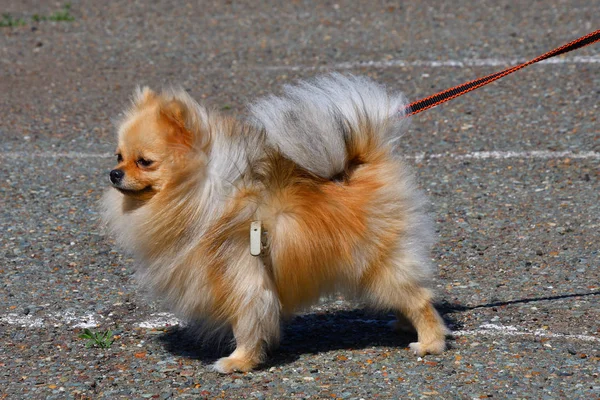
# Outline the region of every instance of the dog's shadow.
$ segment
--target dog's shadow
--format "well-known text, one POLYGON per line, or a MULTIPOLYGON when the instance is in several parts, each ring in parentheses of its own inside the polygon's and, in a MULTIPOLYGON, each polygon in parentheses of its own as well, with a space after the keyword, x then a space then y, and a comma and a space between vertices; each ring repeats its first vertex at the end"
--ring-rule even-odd
MULTIPOLYGON (((310 313, 297 316, 283 325, 283 336, 280 347, 271 353, 266 364, 261 365, 262 369, 294 362, 304 354, 313 354, 342 349, 362 349, 370 347, 389 347, 402 348, 407 347, 409 343, 417 340, 416 334, 398 332, 390 328, 389 323, 394 320, 393 314, 378 314, 362 309, 310 313)), ((214 362, 218 358, 227 355, 234 347, 231 333, 226 334, 219 340, 202 341, 198 335, 199 329, 193 325, 188 327, 174 327, 158 338, 169 352, 184 357, 201 360, 206 363, 214 362)), ((462 329, 463 325, 453 318, 464 312, 477 309, 499 307, 542 301, 550 301, 592 296, 600 296, 599 290, 585 293, 574 293, 552 296, 501 301, 494 301, 487 303, 469 306, 458 304, 444 303, 435 305, 451 330, 462 329)))
MULTIPOLYGON (((266 363, 262 365, 260 369, 292 363, 305 354, 323 353, 341 349, 362 349, 370 347, 383 347, 404 348, 418 339, 415 333, 397 331, 391 328, 390 324, 395 318, 393 314, 379 314, 363 309, 348 310, 302 314, 283 324, 281 343, 279 347, 270 353, 266 363)), ((213 339, 205 341, 199 339, 197 326, 173 327, 158 338, 168 351, 179 356, 200 360, 205 363, 211 363, 220 357, 228 355, 233 349, 233 339, 231 333, 227 333, 218 340, 213 339)), ((447 323, 456 327, 456 323, 445 318, 447 323)), ((438 308, 442 312, 443 306, 438 308)))

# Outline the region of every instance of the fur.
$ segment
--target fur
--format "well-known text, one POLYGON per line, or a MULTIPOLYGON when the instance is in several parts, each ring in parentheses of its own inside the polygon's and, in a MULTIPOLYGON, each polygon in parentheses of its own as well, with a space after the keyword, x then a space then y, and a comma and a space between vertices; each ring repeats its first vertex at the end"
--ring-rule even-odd
POLYGON ((123 120, 119 122, 116 171, 122 172, 122 179, 115 179, 103 199, 104 218, 119 244, 133 253, 138 261, 138 281, 184 318, 209 320, 213 326, 231 326, 237 346, 231 355, 218 360, 214 367, 222 373, 251 370, 264 360, 265 349, 278 344, 281 318, 317 301, 320 297, 338 291, 360 299, 377 308, 395 311, 402 321, 408 320, 418 332, 418 341, 409 346, 418 355, 443 352, 447 330, 432 305, 430 249, 433 242, 433 227, 426 213, 427 203, 406 167, 394 153, 393 142, 400 137, 405 120, 398 113, 406 103, 402 95, 388 95, 384 88, 365 78, 332 74, 285 88, 282 96, 271 96, 250 106, 251 116, 242 122, 219 114, 195 102, 184 90, 169 90, 158 94, 146 88, 138 90, 123 120), (268 233, 268 250, 262 257, 251 257, 249 250, 249 226, 258 219, 268 233))

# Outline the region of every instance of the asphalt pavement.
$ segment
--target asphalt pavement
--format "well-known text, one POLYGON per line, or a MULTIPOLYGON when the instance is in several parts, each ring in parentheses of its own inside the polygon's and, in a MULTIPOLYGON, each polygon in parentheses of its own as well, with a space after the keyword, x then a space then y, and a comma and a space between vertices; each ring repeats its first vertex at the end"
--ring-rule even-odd
POLYGON ((228 342, 202 343, 191 329, 137 289, 133 275, 134 264, 100 228, 98 203, 114 160, 114 124, 136 85, 181 85, 199 100, 232 115, 244 115, 248 101, 279 90, 283 84, 331 71, 367 75, 414 100, 534 57, 598 28, 599 0, 407 2, 381 1, 214 1, 74 1, 67 3, 25 0, 0 3, 0 80, 0 399, 90 398, 363 399, 433 398, 600 399, 600 45, 594 45, 526 69, 451 102, 415 116, 399 147, 430 199, 439 237, 431 258, 438 267, 435 282, 437 306, 453 331, 449 350, 440 355, 417 358, 406 347, 415 337, 393 333, 387 326, 394 316, 374 313, 341 298, 329 299, 285 323, 282 345, 258 371, 222 376, 210 370, 210 363, 229 350, 228 342), (103 348, 79 337, 84 331, 113 333, 103 348))

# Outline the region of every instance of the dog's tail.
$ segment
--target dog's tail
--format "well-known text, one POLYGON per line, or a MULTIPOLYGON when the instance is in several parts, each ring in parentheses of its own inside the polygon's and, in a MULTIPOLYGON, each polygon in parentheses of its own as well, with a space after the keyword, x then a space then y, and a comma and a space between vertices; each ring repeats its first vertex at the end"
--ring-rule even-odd
POLYGON ((349 76, 334 73, 292 86, 285 86, 283 96, 270 96, 251 106, 251 112, 255 123, 265 130, 268 144, 278 149, 288 158, 303 168, 320 177, 330 179, 348 170, 350 165, 366 163, 385 152, 391 151, 394 141, 398 139, 407 120, 402 113, 407 102, 402 94, 389 95, 382 86, 365 77, 349 76))

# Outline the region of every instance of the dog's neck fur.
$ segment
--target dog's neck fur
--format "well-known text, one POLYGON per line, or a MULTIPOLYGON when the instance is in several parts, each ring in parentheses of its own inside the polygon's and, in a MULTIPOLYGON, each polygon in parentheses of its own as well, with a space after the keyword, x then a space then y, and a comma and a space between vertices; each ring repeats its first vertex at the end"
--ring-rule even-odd
POLYGON ((145 236, 146 248, 139 255, 147 259, 155 259, 157 248, 172 248, 181 251, 196 244, 211 226, 223 213, 228 202, 234 198, 238 192, 246 188, 250 182, 248 178, 253 164, 262 152, 263 140, 261 132, 237 121, 230 121, 219 117, 206 123, 211 138, 207 154, 194 149, 184 170, 180 171, 174 182, 166 187, 145 205, 140 207, 139 218, 134 218, 143 223, 142 232, 136 232, 145 236), (192 223, 183 224, 173 223, 181 217, 192 223), (175 242, 173 246, 156 245, 164 241, 175 242), (182 230, 181 226, 194 226, 193 230, 182 230))

